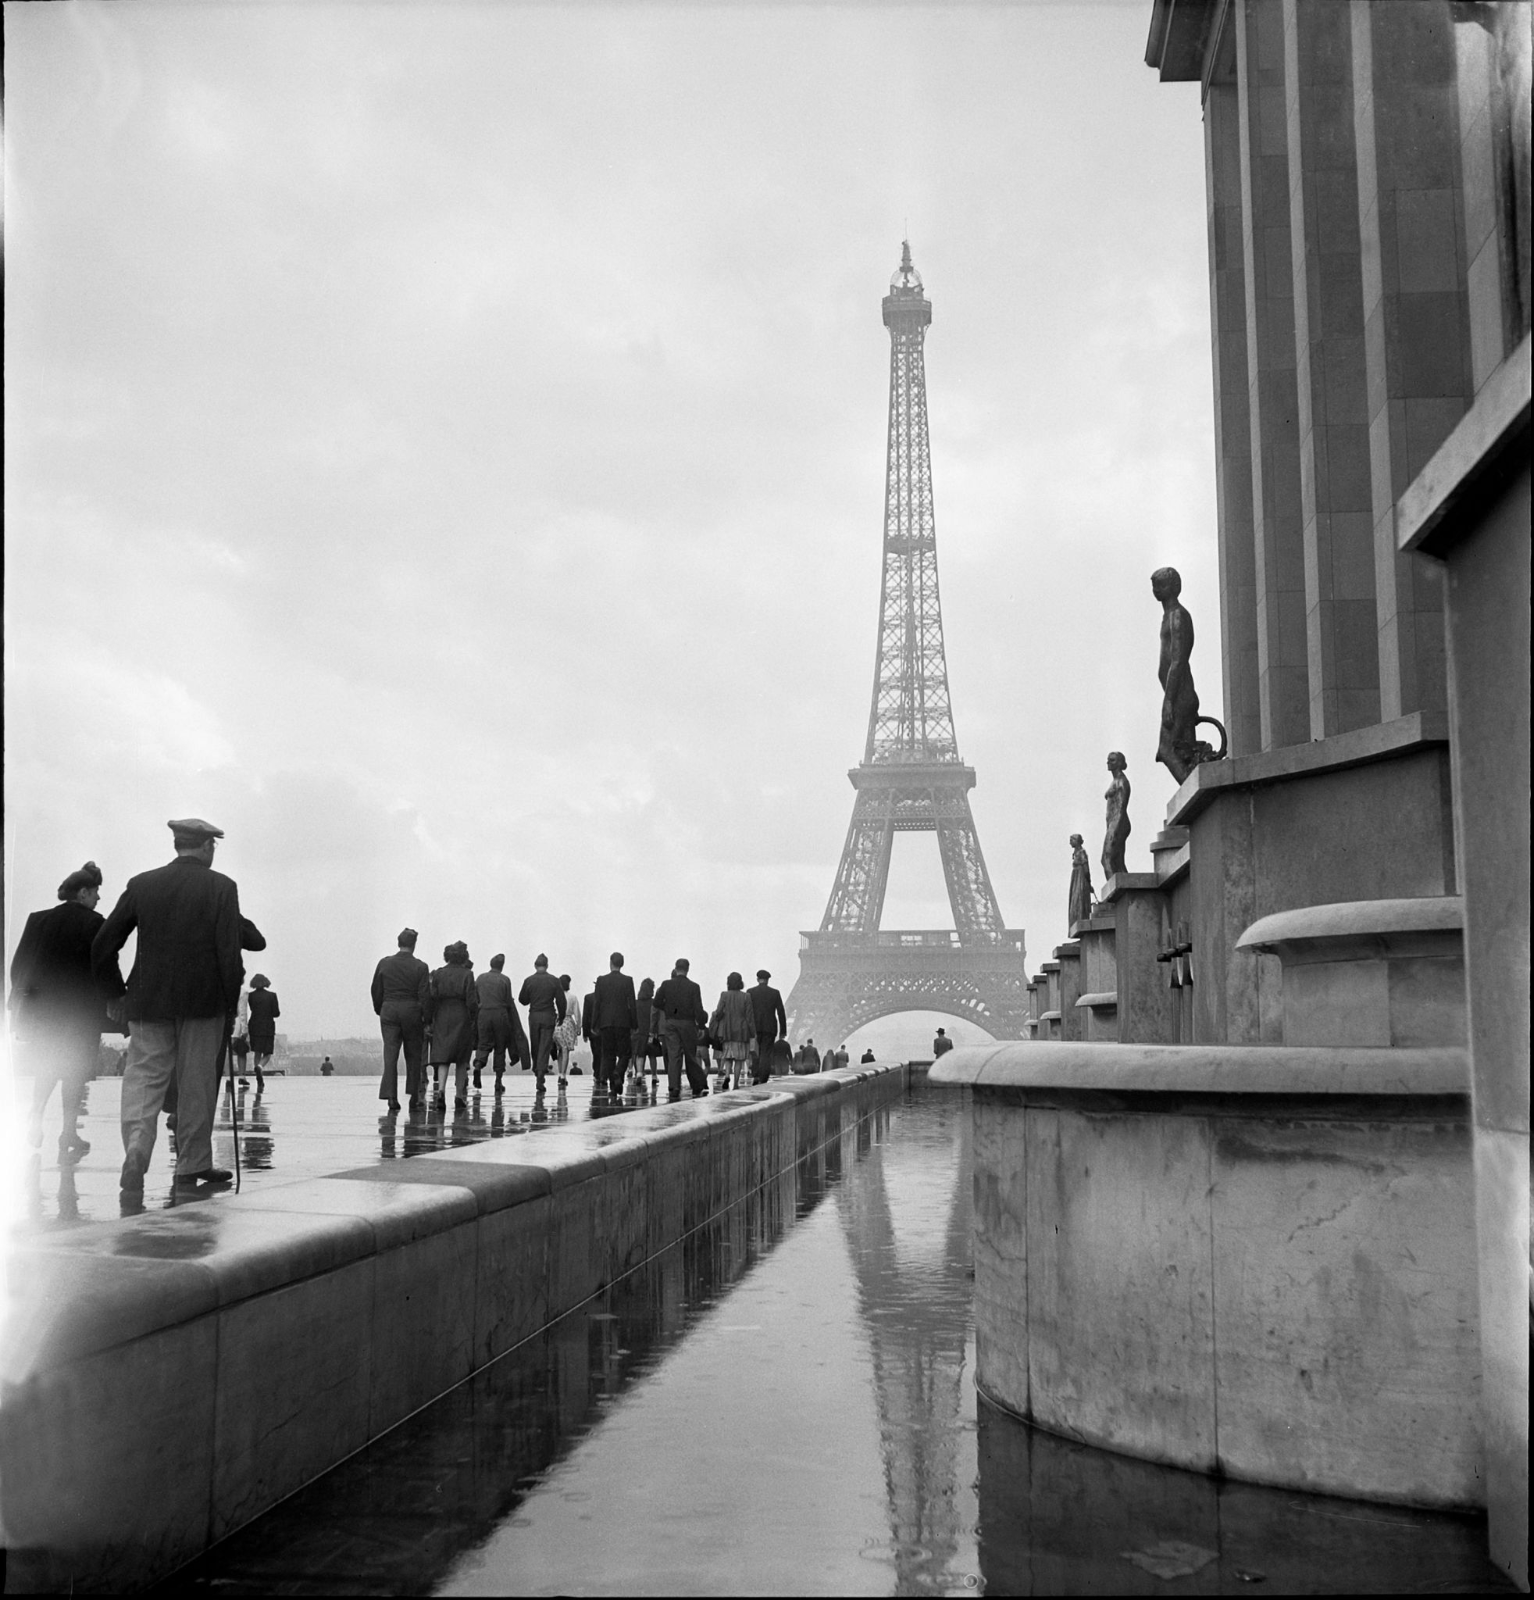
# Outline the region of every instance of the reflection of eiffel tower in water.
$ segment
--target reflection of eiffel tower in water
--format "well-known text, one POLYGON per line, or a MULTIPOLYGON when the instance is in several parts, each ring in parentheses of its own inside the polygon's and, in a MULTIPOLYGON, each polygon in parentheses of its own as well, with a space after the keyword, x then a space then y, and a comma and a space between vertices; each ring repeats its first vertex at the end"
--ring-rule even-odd
POLYGON ((801 972, 788 1001, 790 1037, 835 1044, 864 1023, 901 1010, 939 1010, 973 1021, 997 1038, 1023 1037, 1025 962, 1023 930, 1006 929, 984 861, 968 797, 976 773, 959 758, 950 701, 939 599, 923 344, 932 312, 906 243, 882 313, 892 341, 881 613, 873 695, 864 759, 849 775, 858 797, 821 929, 801 935, 801 972), (895 833, 935 832, 956 931, 880 930, 895 833))
POLYGON ((956 1562, 962 1548, 973 1544, 976 1434, 963 1428, 967 1326, 973 1287, 968 1271, 972 1214, 969 1110, 967 1100, 954 1095, 943 1146, 912 1138, 909 1126, 882 1147, 878 1160, 848 1163, 837 1195, 871 1352, 897 1594, 945 1592, 963 1584, 956 1562))

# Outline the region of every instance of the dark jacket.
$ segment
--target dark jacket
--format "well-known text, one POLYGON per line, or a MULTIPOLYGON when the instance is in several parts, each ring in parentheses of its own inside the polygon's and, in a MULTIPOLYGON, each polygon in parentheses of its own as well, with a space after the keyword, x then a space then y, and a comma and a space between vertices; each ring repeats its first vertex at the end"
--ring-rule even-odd
POLYGON ((564 1019, 567 1008, 567 997, 557 978, 540 968, 525 980, 518 995, 519 1003, 527 1007, 529 1025, 542 1021, 547 1022, 551 1016, 560 1021, 564 1019))
POLYGON ((271 1054, 275 1045, 275 1020, 281 1014, 276 992, 268 988, 252 989, 248 996, 248 1023, 247 1034, 250 1048, 258 1054, 271 1054))
POLYGON ((594 991, 586 994, 582 1002, 581 1021, 581 1027, 582 1037, 588 1041, 592 1038, 595 995, 594 991))
MULTIPOLYGON (((595 981, 592 1028, 596 1030, 607 1028, 624 1028, 632 1030, 640 1026, 637 1007, 635 986, 632 978, 621 971, 610 971, 595 981)), ((644 1026, 649 1026, 647 1017, 644 1026)))
POLYGON ((945 1035, 933 1038, 933 1052, 934 1058, 953 1049, 953 1040, 945 1035))
POLYGON ((776 989, 764 982, 760 982, 749 990, 757 1033, 770 1033, 775 1037, 785 1037, 787 1033, 786 1016, 781 995, 776 989))
POLYGON ((702 1026, 707 1026, 708 1016, 703 1005, 700 987, 688 977, 675 975, 662 983, 655 992, 654 1006, 665 1020, 689 1022, 702 1026))
POLYGON ((428 1011, 432 1029, 430 1059, 433 1064, 456 1062, 466 1058, 474 1043, 479 996, 472 968, 448 963, 430 974, 428 1011))
POLYGON ((424 1008, 428 1005, 430 972, 426 963, 403 949, 378 961, 372 981, 371 996, 375 1014, 381 1014, 384 1003, 391 1001, 415 1002, 424 1008))
POLYGON ((109 997, 125 996, 129 1020, 160 1020, 234 1014, 245 972, 241 955, 242 924, 236 882, 194 857, 181 855, 167 865, 132 877, 92 944, 92 968, 97 981, 109 997), (125 985, 117 956, 135 928, 138 934, 136 961, 125 985))
POLYGON ((106 919, 74 899, 29 915, 11 965, 9 1004, 16 1014, 18 1036, 27 1038, 39 1031, 52 1031, 61 1028, 99 1033, 112 1027, 105 1014, 105 1001, 93 977, 91 955, 93 940, 106 919))

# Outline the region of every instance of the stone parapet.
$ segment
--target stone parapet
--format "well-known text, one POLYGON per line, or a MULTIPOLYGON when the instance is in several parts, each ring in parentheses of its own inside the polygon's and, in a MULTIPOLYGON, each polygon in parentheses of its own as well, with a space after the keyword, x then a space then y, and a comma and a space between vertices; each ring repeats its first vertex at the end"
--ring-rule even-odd
POLYGON ((0 1481, 9 1566, 31 1588, 102 1591, 149 1586, 748 1194, 793 1172, 906 1085, 906 1066, 858 1066, 529 1134, 62 1232, 13 1250, 0 1409, 0 1481))

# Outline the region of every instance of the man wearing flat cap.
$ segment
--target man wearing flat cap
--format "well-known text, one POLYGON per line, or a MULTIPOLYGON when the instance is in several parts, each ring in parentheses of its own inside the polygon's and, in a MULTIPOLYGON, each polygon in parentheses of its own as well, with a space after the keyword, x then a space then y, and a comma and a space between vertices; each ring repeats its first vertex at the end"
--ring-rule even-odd
POLYGON ((384 1050, 384 1068, 378 1097, 386 1101, 391 1112, 399 1111, 398 1084, 398 1060, 403 1047, 406 1066, 406 1088, 411 1111, 424 1108, 423 1064, 430 969, 415 954, 418 933, 409 926, 398 933, 396 954, 382 958, 376 966, 371 987, 372 1006, 380 1021, 384 1050))
POLYGON ((176 1189, 227 1182, 233 1174, 212 1164, 212 1128, 221 1044, 238 1003, 245 971, 241 957, 242 921, 235 881, 211 869, 215 846, 224 831, 196 817, 170 821, 176 857, 167 865, 132 877, 92 945, 92 966, 96 980, 126 1017, 130 1039, 121 1095, 121 1123, 125 1155, 120 1186, 128 1198, 141 1194, 167 1086, 173 1077, 177 1086, 176 1189), (126 984, 121 976, 119 953, 133 931, 137 931, 136 959, 126 984))
POLYGON ((28 1141, 34 1146, 41 1144, 42 1114, 56 1084, 60 1087, 62 1126, 58 1149, 61 1163, 77 1162, 91 1146, 77 1133, 83 1087, 96 1069, 101 1033, 113 1025, 107 1019, 105 1001, 92 976, 91 945, 104 920, 96 910, 103 874, 90 860, 58 885, 56 906, 29 915, 12 961, 9 1003, 14 1015, 13 1033, 36 1074, 28 1141))
POLYGON ((769 982, 771 974, 767 969, 759 969, 756 974, 758 982, 749 992, 752 1007, 756 1041, 756 1054, 753 1069, 753 1083, 766 1083, 771 1076, 775 1041, 787 1036, 786 1016, 781 995, 769 982))

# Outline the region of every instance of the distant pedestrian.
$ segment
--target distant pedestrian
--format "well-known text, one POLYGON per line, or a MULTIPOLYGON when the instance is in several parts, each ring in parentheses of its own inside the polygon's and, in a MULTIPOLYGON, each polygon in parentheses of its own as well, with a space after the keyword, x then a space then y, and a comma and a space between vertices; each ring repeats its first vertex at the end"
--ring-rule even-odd
POLYGON ((837 1064, 836 1059, 836 1053, 834 1047, 828 1047, 822 1055, 820 1067, 823 1072, 828 1072, 834 1070, 837 1064))
POLYGON ((503 1075, 506 1056, 508 1052, 526 1068, 530 1059, 529 1044, 516 1009, 511 980, 504 976, 505 954, 497 954, 491 958, 490 969, 475 979, 478 994, 477 1039, 472 1080, 476 1089, 482 1088, 481 1072, 493 1052, 494 1090, 499 1096, 504 1090, 503 1075))
POLYGON ((934 1059, 949 1051, 953 1048, 953 1040, 948 1037, 944 1028, 938 1027, 932 1046, 934 1059))
POLYGON ((429 988, 430 1058, 436 1104, 445 1109, 447 1069, 453 1067, 455 1075, 455 1112, 466 1112, 469 1061, 474 1046, 478 996, 467 945, 459 940, 443 948, 444 965, 431 973, 429 988))
POLYGON ((406 1067, 406 1088, 411 1111, 419 1111, 423 1107, 425 1091, 423 1066, 426 1021, 430 1003, 430 969, 414 955, 419 934, 408 926, 399 933, 397 953, 379 960, 371 984, 372 1007, 379 1018, 384 1047, 384 1065, 379 1094, 393 1113, 400 1110, 398 1091, 398 1060, 403 1048, 406 1067))
POLYGON ((596 980, 593 996, 592 1030, 594 1035, 594 1063, 600 1062, 598 1082, 605 1082, 610 1096, 617 1098, 622 1096, 632 1051, 632 1041, 638 1025, 638 1003, 633 980, 622 971, 624 960, 622 952, 611 953, 609 972, 596 980))
POLYGON ((110 1028, 106 1004, 92 973, 91 946, 105 919, 96 911, 103 874, 91 861, 67 876, 57 889, 58 905, 29 915, 11 963, 9 1004, 14 1014, 13 1032, 35 1075, 28 1138, 34 1148, 41 1145, 43 1113, 56 1084, 60 1088, 61 1126, 58 1148, 60 1163, 77 1162, 91 1147, 77 1132, 85 1084, 98 1070, 102 1032, 110 1028))
POLYGON ((741 1088, 750 1074, 749 1056, 756 1037, 755 1014, 751 998, 745 991, 742 975, 736 971, 728 975, 726 988, 720 995, 709 1024, 709 1031, 718 1044, 718 1064, 721 1075, 718 1087, 741 1088))
POLYGON ((566 1008, 555 1033, 555 1044, 558 1062, 558 1087, 565 1088, 570 1074, 572 1053, 582 1037, 582 1013, 576 1002, 571 986, 572 980, 569 974, 561 974, 558 980, 566 1008))
POLYGON ((222 830, 199 818, 171 821, 176 857, 170 864, 132 877, 92 945, 92 970, 128 1021, 130 1042, 121 1098, 121 1117, 125 1159, 119 1184, 131 1205, 141 1196, 166 1086, 173 1074, 178 1084, 176 1188, 229 1181, 233 1173, 212 1165, 212 1122, 220 1048, 232 1023, 243 979, 238 891, 234 881, 210 868, 222 830), (137 930, 136 963, 124 984, 118 952, 137 930))
POLYGON ((871 1047, 866 1048, 860 1060, 860 1064, 871 1064, 875 1063, 875 1055, 871 1047))
POLYGON ((548 956, 540 953, 536 959, 534 973, 525 980, 518 995, 518 1002, 528 1008, 528 1029, 532 1059, 538 1094, 543 1093, 550 1054, 554 1047, 556 1030, 565 1017, 568 1006, 564 989, 558 980, 548 973, 548 956))
POLYGON ((335 1070, 334 1065, 328 1054, 324 1056, 320 1065, 320 1075, 327 1077, 333 1075, 335 1070))
POLYGON ((275 1022, 280 1013, 278 998, 267 977, 258 973, 251 978, 249 992, 246 998, 249 1045, 259 1092, 264 1089, 264 1067, 269 1064, 275 1049, 275 1022))
POLYGON ((848 1067, 850 1060, 849 1053, 843 1043, 837 1047, 834 1053, 835 1059, 835 1065, 838 1069, 848 1067))
POLYGON ((812 1038, 808 1038, 795 1055, 792 1070, 795 1075, 807 1075, 819 1073, 821 1064, 820 1053, 815 1046, 812 1038))
POLYGON ((757 1051, 753 1078, 756 1083, 765 1082, 770 1075, 775 1042, 787 1037, 787 1023, 781 994, 769 984, 771 973, 765 969, 759 969, 756 974, 758 982, 749 992, 752 1007, 757 1051))
POLYGON ((771 1048, 770 1071, 772 1075, 786 1075, 792 1073, 794 1057, 790 1041, 786 1038, 779 1038, 771 1048))
POLYGON ((705 1096, 708 1091, 706 1079, 697 1061, 698 1030, 708 1023, 698 986, 689 977, 690 964, 686 958, 678 958, 671 976, 655 991, 654 1004, 661 1021, 661 1038, 666 1057, 669 1097, 673 1101, 680 1099, 683 1068, 695 1098, 705 1096))
POLYGON ((651 1078, 658 1076, 655 1064, 659 1056, 658 1031, 654 1018, 653 999, 655 987, 653 980, 647 977, 640 982, 636 998, 636 1025, 632 1036, 631 1055, 635 1078, 642 1078, 647 1060, 651 1078))

